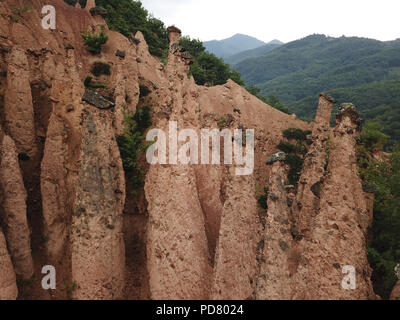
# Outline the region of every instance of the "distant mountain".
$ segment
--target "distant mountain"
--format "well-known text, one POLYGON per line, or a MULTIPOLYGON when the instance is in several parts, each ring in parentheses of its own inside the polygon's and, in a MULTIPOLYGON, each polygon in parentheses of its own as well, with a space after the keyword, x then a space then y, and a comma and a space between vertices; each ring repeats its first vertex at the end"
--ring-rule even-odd
POLYGON ((255 38, 245 35, 241 34, 237 34, 227 39, 221 40, 215 40, 203 42, 204 46, 205 46, 207 51, 214 54, 218 57, 222 58, 226 58, 233 55, 243 51, 254 49, 262 46, 266 44, 266 43, 255 38))
POLYGON ((283 45, 283 43, 278 40, 273 40, 265 45, 258 47, 254 49, 243 51, 231 56, 224 58, 225 62, 226 62, 233 65, 234 64, 238 63, 246 59, 259 57, 263 56, 267 53, 283 45))
POLYGON ((300 117, 306 119, 313 119, 315 113, 318 94, 323 91, 332 95, 341 102, 354 102, 364 119, 370 119, 379 121, 384 125, 386 133, 392 136, 395 140, 400 141, 400 40, 385 42, 370 39, 351 37, 332 38, 321 35, 312 35, 305 38, 285 44, 271 51, 260 57, 243 60, 232 66, 240 72, 247 85, 254 85, 259 87, 264 96, 274 95, 294 111, 300 117))

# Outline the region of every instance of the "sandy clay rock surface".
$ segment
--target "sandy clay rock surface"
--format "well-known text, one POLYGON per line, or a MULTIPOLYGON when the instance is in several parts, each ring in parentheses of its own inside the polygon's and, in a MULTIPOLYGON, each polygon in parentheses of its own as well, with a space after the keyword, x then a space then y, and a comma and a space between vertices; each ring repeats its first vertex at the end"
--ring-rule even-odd
POLYGON ((256 299, 374 299, 366 250, 366 234, 372 215, 366 194, 362 190, 355 157, 355 141, 358 131, 351 114, 343 115, 333 129, 329 125, 333 102, 321 94, 316 122, 308 123, 270 107, 230 80, 224 85, 209 87, 196 85, 192 77, 188 77, 190 57, 176 49, 181 33, 175 28, 170 29, 171 48, 166 66, 150 54, 144 36, 138 31, 133 41, 106 28, 109 39, 99 55, 91 55, 84 46, 80 34, 99 29, 105 22, 101 15, 92 16, 89 11, 95 4, 91 0, 85 9, 69 6, 61 0, 51 1, 57 11, 57 29, 48 31, 41 27, 41 9, 47 2, 32 0, 33 6, 18 23, 11 20, 12 6, 21 6, 21 0, 0 1, 0 93, 0 299, 256 299), (202 129, 254 129, 254 173, 246 176, 236 175, 236 165, 199 165, 167 164, 145 165, 145 185, 138 195, 129 190, 117 141, 125 129, 123 113, 132 114, 145 105, 151 105, 152 127, 168 132, 171 120, 180 128, 190 128, 199 134, 202 129), (267 158, 278 151, 276 147, 283 138, 281 132, 289 127, 312 131, 312 140, 296 193, 287 183, 288 167, 281 161, 266 165, 267 158), (98 91, 113 102, 102 108, 90 94, 82 101, 85 91, 84 81, 96 60, 111 65, 111 75, 101 80, 107 84, 106 92, 98 91), (41 287, 41 267, 51 265, 57 269, 57 289, 45 292, 41 287), (349 290, 342 289, 342 267, 353 265, 357 274, 357 289, 349 290), (265 186, 269 191, 267 212, 258 205, 258 194, 265 186), (148 93, 142 100, 140 87, 147 87, 148 93))

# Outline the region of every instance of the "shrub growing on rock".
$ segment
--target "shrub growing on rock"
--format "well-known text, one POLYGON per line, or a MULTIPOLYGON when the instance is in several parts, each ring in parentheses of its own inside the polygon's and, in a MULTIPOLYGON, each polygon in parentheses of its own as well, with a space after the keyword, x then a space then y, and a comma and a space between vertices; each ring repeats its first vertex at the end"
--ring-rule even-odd
POLYGON ((223 59, 216 57, 214 54, 207 52, 203 44, 200 40, 192 39, 189 37, 182 37, 180 40, 180 44, 184 50, 188 51, 194 57, 194 62, 191 66, 189 75, 193 75, 193 76, 197 85, 204 85, 208 84, 212 86, 225 84, 229 78, 231 79, 240 85, 244 85, 244 82, 241 78, 240 73, 235 70, 231 70, 230 66, 223 61, 223 59))
POLYGON ((305 142, 310 141, 306 138, 312 131, 304 131, 298 128, 291 128, 283 131, 283 135, 286 139, 291 141, 295 140, 295 144, 285 141, 281 141, 277 148, 287 154, 284 161, 289 167, 288 180, 291 185, 297 186, 303 167, 304 161, 304 157, 307 152, 307 148, 305 142))
POLYGON ((280 150, 288 154, 294 153, 298 150, 297 149, 296 145, 292 144, 288 142, 281 141, 279 145, 276 147, 280 150))
POLYGON ((130 115, 124 114, 124 117, 126 128, 124 135, 120 137, 117 137, 117 141, 120 151, 124 169, 127 179, 127 183, 130 187, 134 196, 144 185, 144 173, 138 162, 140 154, 146 150, 151 144, 145 145, 141 144, 144 138, 144 134, 147 128, 151 126, 150 106, 146 106, 138 109, 135 115, 130 115))
POLYGON ((94 63, 92 67, 91 72, 93 74, 97 77, 101 75, 111 75, 110 66, 109 64, 98 61, 94 63))
POLYGON ((91 82, 93 78, 91 76, 87 76, 84 81, 84 83, 85 87, 89 87, 91 86, 91 82))
POLYGON ((288 175, 288 180, 291 185, 293 185, 297 186, 301 173, 303 167, 304 161, 302 158, 297 155, 293 154, 286 156, 285 163, 290 167, 288 175))
POLYGON ((100 88, 107 88, 107 86, 106 84, 98 83, 92 83, 93 77, 89 76, 87 76, 84 81, 84 84, 86 88, 95 88, 93 89, 100 88))
POLYGON ((104 26, 102 26, 102 31, 98 34, 94 34, 89 30, 87 34, 81 34, 82 37, 84 41, 84 43, 87 47, 88 51, 94 54, 100 54, 102 46, 108 41, 109 37, 105 34, 104 30, 104 26))
POLYGON ((268 208, 268 205, 269 189, 265 187, 264 190, 264 194, 260 195, 258 198, 258 203, 262 209, 266 210, 267 212, 268 208))
POLYGON ((296 128, 290 128, 288 129, 283 131, 283 134, 286 139, 291 140, 303 141, 307 141, 307 136, 313 132, 309 131, 304 131, 300 129, 296 128))
POLYGON ((140 85, 139 88, 140 93, 139 97, 142 98, 146 97, 147 96, 151 93, 151 90, 145 85, 140 85))

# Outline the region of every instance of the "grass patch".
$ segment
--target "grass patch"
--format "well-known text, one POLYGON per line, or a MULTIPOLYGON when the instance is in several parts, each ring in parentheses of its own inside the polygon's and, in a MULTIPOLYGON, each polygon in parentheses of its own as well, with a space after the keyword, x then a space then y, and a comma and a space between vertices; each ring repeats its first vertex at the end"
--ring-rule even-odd
POLYGON ((223 117, 218 120, 217 124, 219 128, 223 128, 227 126, 228 123, 227 119, 226 119, 223 117))
POLYGON ((70 284, 65 285, 66 296, 68 300, 72 300, 72 295, 75 290, 76 290, 77 286, 77 282, 75 281, 74 281, 70 284))

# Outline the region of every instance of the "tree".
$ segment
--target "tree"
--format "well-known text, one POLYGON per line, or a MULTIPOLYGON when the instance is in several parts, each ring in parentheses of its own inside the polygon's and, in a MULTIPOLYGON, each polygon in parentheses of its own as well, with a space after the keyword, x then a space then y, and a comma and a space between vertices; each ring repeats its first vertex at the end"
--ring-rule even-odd
POLYGON ((390 137, 382 133, 383 128, 381 124, 377 122, 369 121, 367 121, 366 124, 363 129, 361 135, 362 143, 365 148, 365 150, 371 152, 375 149, 382 150, 387 142, 389 138, 390 137))
POLYGON ((197 39, 191 39, 190 37, 186 36, 180 38, 180 45, 188 51, 193 57, 197 57, 200 53, 205 52, 206 49, 201 41, 197 39))
POLYGON ((203 85, 207 84, 212 85, 218 85, 225 84, 229 78, 231 79, 240 85, 244 85, 244 82, 241 78, 240 73, 235 70, 231 71, 230 66, 221 59, 210 53, 205 51, 205 48, 203 44, 200 40, 192 39, 187 36, 181 38, 180 45, 194 57, 194 62, 190 69, 190 74, 194 76, 195 82, 199 85, 203 85))
POLYGON ((160 57, 163 57, 168 50, 169 44, 168 32, 164 24, 161 20, 155 18, 149 14, 140 1, 126 0, 96 0, 96 4, 107 9, 108 15, 106 21, 110 29, 119 32, 125 36, 130 37, 138 31, 142 32, 149 47, 149 52, 153 55, 160 57))
POLYGON ((104 26, 102 26, 101 31, 99 34, 94 34, 89 30, 87 34, 81 34, 82 37, 84 41, 84 43, 87 47, 88 51, 94 54, 99 54, 101 51, 102 46, 107 42, 109 38, 108 37, 105 33, 104 30, 104 26))
POLYGON ((372 277, 375 291, 383 298, 389 298, 391 291, 397 280, 394 273, 394 268, 400 261, 400 155, 400 151, 397 146, 389 159, 377 160, 373 155, 382 150, 388 137, 380 131, 382 127, 378 123, 368 122, 361 132, 361 141, 358 148, 358 160, 360 175, 363 180, 364 190, 375 194, 374 207, 374 217, 371 230, 372 234, 372 240, 368 248, 368 257, 371 265, 374 271, 372 277))

